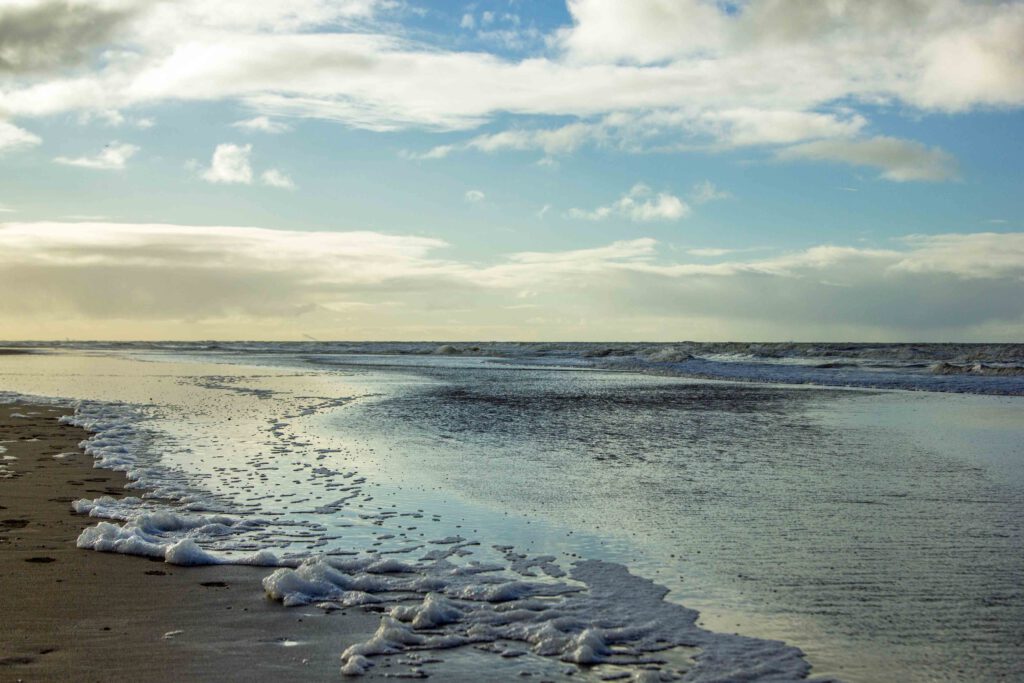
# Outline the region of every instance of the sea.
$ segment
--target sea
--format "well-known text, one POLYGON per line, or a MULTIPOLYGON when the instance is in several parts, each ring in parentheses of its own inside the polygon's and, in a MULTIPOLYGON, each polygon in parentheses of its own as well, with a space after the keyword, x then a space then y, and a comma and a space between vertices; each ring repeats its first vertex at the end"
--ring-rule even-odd
POLYGON ((366 608, 381 614, 380 629, 338 654, 338 677, 377 673, 415 677, 478 670, 490 680, 778 681, 783 680, 1024 681, 1024 344, 309 342, 2 343, 23 353, 0 355, 0 403, 32 398, 68 407, 64 420, 94 432, 84 446, 100 466, 125 471, 133 483, 130 497, 78 500, 72 506, 97 520, 76 541, 81 548, 146 556, 181 565, 249 564, 264 568, 267 595, 298 609, 366 608))

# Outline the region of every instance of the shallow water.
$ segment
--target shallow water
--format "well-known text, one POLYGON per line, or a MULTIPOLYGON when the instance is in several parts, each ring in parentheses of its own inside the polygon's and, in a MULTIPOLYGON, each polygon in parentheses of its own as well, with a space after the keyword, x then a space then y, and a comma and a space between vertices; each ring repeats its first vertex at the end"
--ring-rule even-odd
POLYGON ((147 404, 143 447, 160 455, 151 475, 198 505, 265 520, 244 533, 197 538, 204 548, 238 554, 272 546, 280 554, 392 552, 457 535, 483 542, 472 549, 474 561, 506 560, 492 545, 512 545, 525 555, 554 555, 563 566, 580 557, 616 561, 672 590, 671 599, 701 611, 700 621, 712 630, 784 640, 806 651, 816 673, 856 680, 983 680, 1014 676, 1022 656, 1024 562, 1022 558, 1024 403, 1020 398, 845 390, 699 381, 624 373, 498 365, 485 359, 356 357, 348 365, 303 354, 173 356, 70 353, 0 359, 0 389, 36 394, 147 404))
POLYGON ((1024 422, 1021 401, 1013 399, 702 383, 605 373, 554 373, 461 368, 424 370, 427 381, 412 380, 404 391, 334 417, 335 428, 376 435, 388 479, 409 481, 415 471, 426 486, 442 487, 480 505, 511 512, 520 511, 602 539, 597 547, 582 550, 625 563, 674 590, 674 598, 703 612, 703 621, 712 628, 788 640, 808 651, 817 673, 837 674, 849 680, 877 680, 883 671, 907 680, 964 680, 981 659, 988 676, 1014 674, 1022 651, 1024 563, 1021 554, 1024 422))

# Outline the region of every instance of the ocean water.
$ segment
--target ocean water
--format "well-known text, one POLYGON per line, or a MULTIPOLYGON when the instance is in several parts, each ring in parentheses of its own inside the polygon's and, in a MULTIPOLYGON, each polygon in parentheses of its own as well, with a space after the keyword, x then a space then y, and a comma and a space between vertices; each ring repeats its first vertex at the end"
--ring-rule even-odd
MULTIPOLYGON (((238 356, 267 355, 298 356, 321 364, 367 362, 388 365, 376 356, 384 356, 395 364, 422 364, 421 357, 431 355, 521 364, 605 369, 671 376, 761 382, 1024 396, 1024 344, 900 343, 808 343, 786 342, 760 343, 714 342, 640 343, 543 342, 288 342, 51 342, 47 347, 84 350, 169 351, 183 354, 212 352, 238 356)), ((32 342, 5 342, 5 346, 32 348, 32 342)))
POLYGON ((156 494, 126 501, 79 501, 77 507, 102 519, 78 541, 84 547, 161 557, 180 563, 240 562, 267 566, 267 592, 288 604, 372 605, 384 614, 381 630, 355 651, 339 653, 339 668, 355 674, 389 658, 397 669, 441 674, 467 658, 511 677, 523 671, 559 678, 648 677, 652 680, 798 679, 809 674, 850 680, 1013 680, 1021 675, 1024 629, 1024 410, 1019 345, 906 347, 777 345, 757 349, 674 345, 264 345, 146 345, 82 347, 0 359, 0 391, 79 400, 75 421, 97 431, 88 448, 102 463, 123 469, 156 494))

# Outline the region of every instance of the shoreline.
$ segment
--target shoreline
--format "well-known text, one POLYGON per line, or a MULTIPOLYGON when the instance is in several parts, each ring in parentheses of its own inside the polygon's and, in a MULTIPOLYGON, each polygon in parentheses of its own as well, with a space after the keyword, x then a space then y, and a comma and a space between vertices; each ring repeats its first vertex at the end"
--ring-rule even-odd
POLYGON ((195 678, 214 680, 308 680, 340 677, 339 652, 349 644, 363 640, 376 629, 380 616, 357 609, 335 612, 285 607, 267 598, 261 585, 266 569, 236 566, 179 567, 138 557, 81 550, 74 544, 81 530, 98 520, 72 512, 69 504, 78 498, 123 497, 128 480, 123 473, 95 468, 92 460, 77 445, 90 434, 83 429, 57 423, 70 409, 23 402, 0 405, 0 441, 4 449, 0 482, 0 573, 4 587, 0 595, 0 680, 56 680, 96 681, 127 678, 161 682, 195 678))

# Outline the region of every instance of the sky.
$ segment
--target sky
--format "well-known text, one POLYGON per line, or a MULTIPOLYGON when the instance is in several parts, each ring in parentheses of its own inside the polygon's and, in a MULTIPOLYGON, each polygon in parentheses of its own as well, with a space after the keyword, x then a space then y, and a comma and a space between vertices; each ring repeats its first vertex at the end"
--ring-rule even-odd
POLYGON ((1024 2, 948 0, 485 0, 473 2, 406 0, 0 0, 0 339, 168 339, 1024 341, 1024 2))

